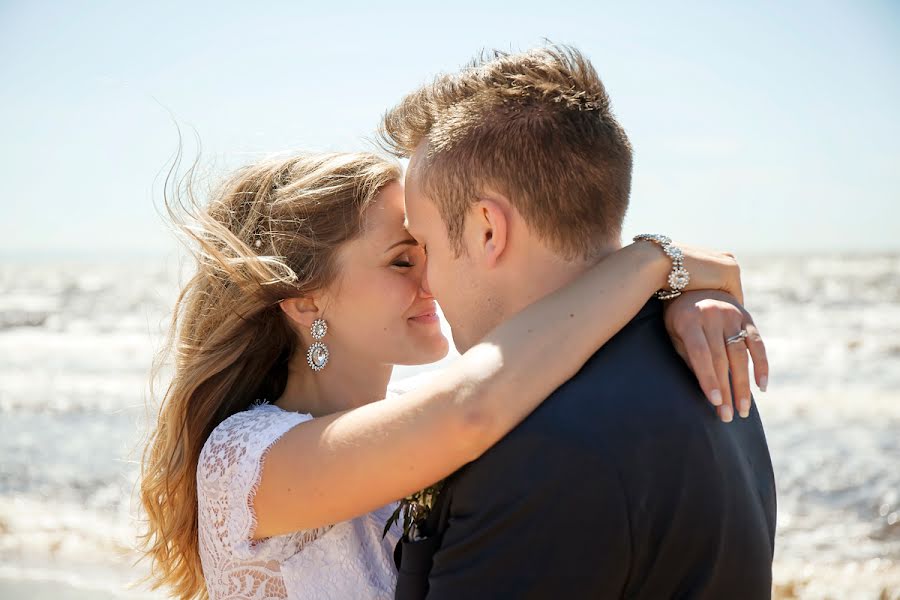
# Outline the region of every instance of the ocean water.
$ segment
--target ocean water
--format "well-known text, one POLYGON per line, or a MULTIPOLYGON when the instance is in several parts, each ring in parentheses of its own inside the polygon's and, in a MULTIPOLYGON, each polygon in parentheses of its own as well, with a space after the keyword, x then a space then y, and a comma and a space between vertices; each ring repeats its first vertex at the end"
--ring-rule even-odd
MULTIPOLYGON (((127 587, 147 571, 133 549, 140 516, 133 497, 142 441, 152 414, 147 408, 149 367, 181 276, 176 259, 110 258, 89 260, 8 260, 0 263, 0 598, 160 598, 142 586, 127 587)), ((779 497, 779 521, 775 570, 777 598, 900 598, 900 254, 742 257, 747 303, 767 343, 772 369, 768 393, 756 393, 775 466, 779 497)), ((396 377, 414 374, 417 369, 403 368, 396 377)))

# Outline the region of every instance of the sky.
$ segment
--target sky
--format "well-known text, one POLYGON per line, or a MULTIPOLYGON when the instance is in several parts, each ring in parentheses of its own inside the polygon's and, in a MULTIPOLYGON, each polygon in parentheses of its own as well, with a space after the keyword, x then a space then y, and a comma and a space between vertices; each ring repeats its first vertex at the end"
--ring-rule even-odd
MULTIPOLYGON (((370 149, 380 116, 406 93, 441 72, 454 71, 483 49, 521 50, 550 41, 575 45, 595 63, 635 149, 635 172, 624 238, 643 232, 663 232, 682 242, 745 253, 900 251, 900 2, 458 2, 442 4, 353 2, 32 2, 0 0, 0 177, 5 192, 0 200, 0 256, 63 255, 156 255, 178 246, 160 215, 163 174, 178 143, 175 121, 190 139, 196 130, 209 176, 278 151, 370 149)), ((191 159, 199 149, 190 140, 184 150, 191 159)))

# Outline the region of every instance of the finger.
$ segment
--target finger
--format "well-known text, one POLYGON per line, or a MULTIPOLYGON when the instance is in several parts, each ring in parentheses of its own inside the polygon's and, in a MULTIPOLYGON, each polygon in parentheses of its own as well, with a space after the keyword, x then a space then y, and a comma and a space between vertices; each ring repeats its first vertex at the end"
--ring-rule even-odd
POLYGON ((712 362, 719 388, 722 395, 722 403, 719 409, 719 416, 725 422, 732 422, 734 411, 728 372, 729 360, 724 345, 723 331, 721 327, 710 327, 704 329, 708 347, 712 358, 712 362))
POLYGON ((760 334, 755 324, 751 321, 744 326, 748 332, 748 336, 745 341, 753 362, 753 367, 755 379, 758 386, 761 391, 766 392, 769 374, 769 365, 765 345, 760 334))
POLYGON ((743 341, 727 344, 723 341, 728 358, 731 372, 731 380, 736 411, 744 418, 749 416, 751 404, 751 397, 749 371, 749 362, 747 348, 743 341))
POLYGON ((697 327, 683 333, 681 339, 688 358, 688 363, 697 378, 700 385, 709 401, 715 406, 720 406, 722 402, 722 396, 718 378, 714 367, 707 340, 701 328, 697 327))

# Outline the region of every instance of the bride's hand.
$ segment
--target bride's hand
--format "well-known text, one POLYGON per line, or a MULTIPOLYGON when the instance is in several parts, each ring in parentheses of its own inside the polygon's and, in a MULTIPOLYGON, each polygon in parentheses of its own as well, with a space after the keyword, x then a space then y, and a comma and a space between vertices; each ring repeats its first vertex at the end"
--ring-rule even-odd
POLYGON ((720 418, 727 422, 732 420, 735 406, 743 418, 749 415, 751 397, 748 358, 748 349, 753 361, 755 380, 761 391, 766 391, 769 370, 765 347, 752 318, 735 297, 724 292, 712 290, 697 290, 684 293, 675 299, 667 302, 665 310, 665 324, 676 350, 693 370, 703 390, 712 403, 717 405, 720 418), (725 339, 745 328, 749 336, 743 341, 725 345, 725 339), (728 377, 730 366, 731 382, 737 401, 733 403, 728 377))
POLYGON ((719 290, 731 295, 741 304, 744 300, 741 279, 740 268, 733 254, 685 245, 675 242, 676 246, 684 252, 684 265, 690 275, 689 282, 685 291, 700 290, 719 290))

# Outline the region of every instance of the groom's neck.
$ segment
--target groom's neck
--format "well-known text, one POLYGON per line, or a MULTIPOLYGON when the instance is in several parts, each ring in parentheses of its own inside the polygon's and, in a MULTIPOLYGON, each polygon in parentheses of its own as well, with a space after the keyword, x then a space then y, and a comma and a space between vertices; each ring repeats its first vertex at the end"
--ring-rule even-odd
POLYGON ((522 262, 517 269, 519 276, 507 286, 505 302, 503 302, 504 310, 501 320, 505 320, 526 307, 570 283, 607 256, 621 248, 621 242, 617 239, 597 250, 589 259, 577 260, 567 260, 550 251, 538 249, 521 258, 522 262))

